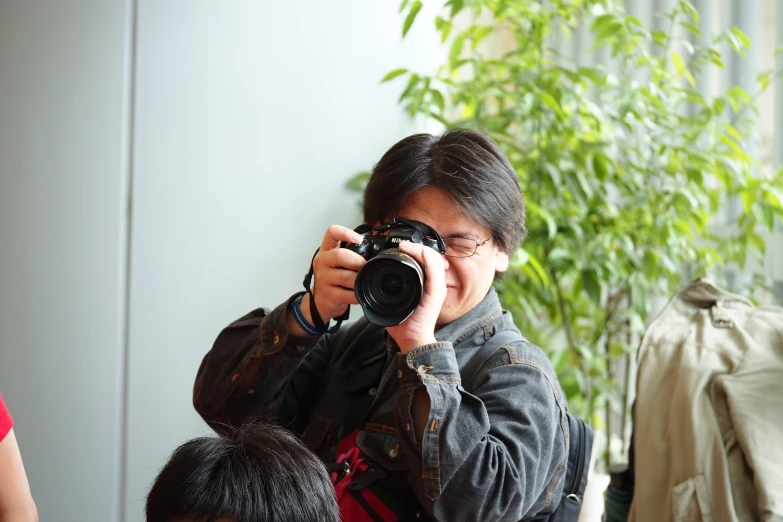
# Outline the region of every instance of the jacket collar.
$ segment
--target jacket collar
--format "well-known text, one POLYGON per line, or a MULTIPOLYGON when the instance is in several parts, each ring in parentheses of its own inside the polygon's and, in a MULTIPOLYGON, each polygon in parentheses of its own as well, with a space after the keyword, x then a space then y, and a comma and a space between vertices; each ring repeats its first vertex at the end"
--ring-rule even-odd
POLYGON ((447 324, 434 333, 437 341, 448 341, 456 344, 472 336, 480 329, 484 329, 499 320, 502 314, 502 308, 497 294, 493 288, 490 289, 486 296, 471 310, 457 319, 447 324))

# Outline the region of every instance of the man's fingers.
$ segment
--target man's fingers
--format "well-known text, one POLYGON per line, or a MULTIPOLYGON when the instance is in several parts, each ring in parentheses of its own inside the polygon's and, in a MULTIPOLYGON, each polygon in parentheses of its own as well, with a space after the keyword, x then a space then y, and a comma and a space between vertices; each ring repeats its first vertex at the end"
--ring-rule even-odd
POLYGON ((360 234, 346 227, 339 225, 331 225, 327 230, 324 236, 321 247, 321 251, 331 250, 339 247, 341 242, 345 242, 357 244, 362 242, 363 238, 360 234))
POLYGON ((349 304, 359 304, 357 299, 353 290, 352 290, 337 286, 330 286, 322 292, 317 292, 317 307, 320 302, 337 303, 336 308, 344 309, 344 305, 349 304))
POLYGON ((323 281, 325 285, 339 287, 352 291, 353 291, 357 274, 355 271, 349 270, 342 270, 338 269, 329 271, 328 275, 323 281))
POLYGON ((430 266, 433 268, 443 265, 443 260, 441 254, 429 247, 407 241, 403 241, 400 245, 400 250, 410 255, 426 268, 430 266))
POLYGON ((358 271, 367 261, 360 255, 348 249, 343 248, 326 252, 323 257, 323 261, 324 265, 333 268, 342 268, 354 271, 358 271))
POLYGON ((357 299, 353 290, 342 289, 339 289, 341 301, 353 305, 358 305, 359 303, 358 299, 357 299))
POLYGON ((445 284, 445 265, 441 254, 429 247, 420 244, 416 244, 408 242, 402 242, 400 245, 400 250, 412 256, 418 262, 424 266, 427 278, 436 284, 445 284))
POLYGON ((439 286, 445 286, 445 266, 443 258, 440 253, 428 247, 423 247, 422 254, 427 275, 428 280, 439 286))

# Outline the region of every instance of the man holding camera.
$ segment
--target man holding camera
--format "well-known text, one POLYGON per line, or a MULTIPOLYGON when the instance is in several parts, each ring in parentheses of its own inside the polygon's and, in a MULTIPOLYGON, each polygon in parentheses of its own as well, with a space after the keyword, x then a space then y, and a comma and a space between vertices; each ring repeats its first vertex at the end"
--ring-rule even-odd
POLYGON ((491 286, 496 276, 507 269, 510 256, 524 235, 524 206, 516 172, 494 141, 476 132, 458 128, 439 137, 424 134, 409 136, 392 147, 375 167, 364 194, 364 222, 375 227, 373 234, 400 237, 386 252, 413 261, 366 273, 357 292, 357 275, 376 255, 359 248, 373 240, 343 226, 330 225, 312 262, 313 286, 305 293, 300 292, 273 310, 257 309, 224 329, 203 361, 195 383, 194 406, 217 431, 224 425, 239 425, 252 416, 263 415, 292 430, 331 468, 343 520, 518 521, 551 512, 557 506, 564 484, 568 447, 565 398, 547 356, 521 336, 491 286), (372 305, 382 308, 406 291, 417 300, 406 313, 389 315, 403 322, 363 319, 336 329, 350 304, 372 305), (512 339, 497 346, 485 360, 478 352, 499 332, 512 339), (398 267, 412 266, 414 275, 398 267))

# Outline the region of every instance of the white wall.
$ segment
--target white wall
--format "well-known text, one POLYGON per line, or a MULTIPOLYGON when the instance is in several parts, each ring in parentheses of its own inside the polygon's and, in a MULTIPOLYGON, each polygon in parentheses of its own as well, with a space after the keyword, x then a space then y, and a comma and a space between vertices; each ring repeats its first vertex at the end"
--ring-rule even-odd
POLYGON ((389 69, 405 65, 432 71, 440 52, 433 31, 413 30, 403 45, 397 3, 360 0, 290 2, 159 0, 68 1, 0 0, 0 390, 16 418, 21 448, 42 521, 141 521, 148 485, 174 446, 208 429, 194 412, 189 398, 197 365, 222 326, 255 306, 274 305, 298 289, 312 253, 328 223, 359 224, 357 196, 343 189, 346 178, 371 166, 390 145, 416 128, 395 104, 401 84, 379 86, 378 81, 389 69))
POLYGON ((328 225, 335 222, 350 226, 359 224, 357 196, 344 190, 345 181, 358 171, 369 168, 390 145, 414 129, 395 103, 403 85, 379 85, 379 78, 401 64, 433 70, 439 53, 434 31, 412 31, 410 41, 400 44, 401 19, 395 2, 356 0, 293 2, 211 2, 143 0, 139 2, 136 85, 129 372, 127 521, 141 520, 144 496, 154 473, 177 444, 208 430, 191 406, 192 381, 202 358, 223 326, 259 305, 273 307, 299 289, 312 255, 328 225))
POLYGON ((123 162, 124 126, 126 8, 123 0, 53 2, 37 0, 4 0, 0 2, 0 389, 15 419, 17 435, 42 521, 104 522, 115 519, 119 481, 121 324, 124 280, 123 239, 123 162))

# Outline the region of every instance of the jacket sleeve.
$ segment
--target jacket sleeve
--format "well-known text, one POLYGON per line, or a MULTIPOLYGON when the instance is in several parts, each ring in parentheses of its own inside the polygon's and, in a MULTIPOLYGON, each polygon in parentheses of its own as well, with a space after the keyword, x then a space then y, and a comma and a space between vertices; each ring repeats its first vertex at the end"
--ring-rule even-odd
POLYGON ((401 441, 411 446, 406 453, 415 456, 410 477, 420 501, 435 520, 517 521, 555 508, 563 488, 567 455, 567 427, 565 401, 550 364, 541 350, 523 340, 504 347, 489 360, 470 385, 472 394, 463 388, 454 351, 450 342, 440 342, 416 348, 406 355, 397 356, 401 388, 395 403, 395 413, 400 426, 405 427, 401 441), (411 407, 415 390, 421 387, 425 388, 430 400, 430 410, 422 441, 417 441, 411 416, 411 407))
POLYGON ((330 334, 308 338, 297 338, 289 334, 286 317, 289 304, 300 294, 296 294, 274 310, 257 309, 232 323, 219 334, 212 348, 203 359, 194 384, 193 400, 196 411, 217 431, 227 431, 242 424, 249 417, 261 415, 283 424, 300 434, 313 396, 318 387, 325 368, 329 361, 332 343, 330 334))
POLYGON ((744 355, 741 361, 728 373, 716 376, 712 385, 712 397, 722 397, 727 406, 733 434, 741 449, 745 464, 752 472, 742 477, 743 482, 752 480, 756 495, 756 512, 759 521, 768 522, 783 520, 783 446, 780 442, 780 435, 783 431, 781 384, 783 377, 783 307, 759 307, 749 314, 742 325, 747 335, 737 336, 741 341, 744 355))

